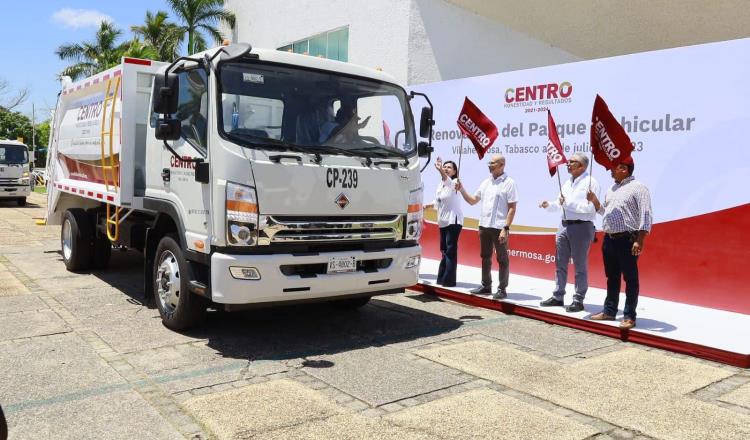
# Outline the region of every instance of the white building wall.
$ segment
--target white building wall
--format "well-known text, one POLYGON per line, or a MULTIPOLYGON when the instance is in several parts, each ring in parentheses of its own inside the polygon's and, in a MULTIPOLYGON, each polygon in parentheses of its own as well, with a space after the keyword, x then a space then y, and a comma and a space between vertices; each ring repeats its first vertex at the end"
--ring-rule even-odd
POLYGON ((578 61, 582 59, 569 53, 515 31, 497 22, 442 0, 411 0, 409 47, 408 84, 418 84, 529 68, 578 61))
POLYGON ((225 0, 226 7, 237 15, 236 40, 250 43, 254 46, 273 49, 316 34, 345 26, 349 26, 349 62, 373 68, 381 68, 403 84, 417 84, 576 61, 581 58, 515 31, 495 21, 442 0, 225 0))
POLYGON ((349 25, 348 62, 374 68, 380 68, 405 84, 407 79, 410 0, 298 0, 292 1, 270 0, 225 0, 225 6, 237 15, 236 41, 247 42, 254 46, 273 49, 316 34, 349 25))

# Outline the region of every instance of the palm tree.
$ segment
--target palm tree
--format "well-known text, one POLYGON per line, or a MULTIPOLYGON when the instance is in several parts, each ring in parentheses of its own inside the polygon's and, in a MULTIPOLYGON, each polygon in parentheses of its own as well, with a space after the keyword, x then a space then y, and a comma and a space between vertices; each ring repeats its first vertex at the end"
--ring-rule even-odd
POLYGON ((122 52, 121 55, 127 57, 156 60, 159 56, 157 50, 149 44, 143 42, 136 38, 120 46, 122 52))
POLYGON ((172 61, 179 56, 178 51, 180 41, 184 34, 184 29, 177 25, 168 21, 168 14, 163 11, 157 11, 155 15, 151 11, 147 11, 144 25, 138 26, 131 26, 131 30, 134 35, 142 38, 144 43, 154 49, 157 54, 155 58, 161 61, 172 61))
POLYGON ((207 43, 201 31, 208 33, 217 43, 221 42, 223 37, 215 25, 222 23, 234 28, 236 18, 233 13, 224 9, 224 0, 166 0, 179 20, 183 22, 183 30, 187 35, 187 53, 192 54, 207 49, 207 43))
POLYGON ((116 41, 123 32, 109 22, 103 21, 93 40, 81 43, 65 44, 59 46, 55 53, 63 60, 73 61, 74 63, 63 70, 59 76, 69 76, 74 80, 92 75, 119 64, 124 48, 116 45, 116 41))

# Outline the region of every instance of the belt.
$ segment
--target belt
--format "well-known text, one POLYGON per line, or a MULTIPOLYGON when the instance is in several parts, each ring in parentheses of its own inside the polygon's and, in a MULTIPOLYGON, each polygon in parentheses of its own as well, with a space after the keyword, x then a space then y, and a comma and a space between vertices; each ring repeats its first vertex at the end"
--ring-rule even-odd
POLYGON ((625 231, 627 232, 609 233, 605 233, 606 237, 613 238, 613 239, 622 238, 628 237, 628 238, 632 237, 635 233, 634 231, 625 231))
POLYGON ((573 224, 591 223, 590 221, 580 220, 563 220, 562 223, 563 226, 567 226, 573 224))

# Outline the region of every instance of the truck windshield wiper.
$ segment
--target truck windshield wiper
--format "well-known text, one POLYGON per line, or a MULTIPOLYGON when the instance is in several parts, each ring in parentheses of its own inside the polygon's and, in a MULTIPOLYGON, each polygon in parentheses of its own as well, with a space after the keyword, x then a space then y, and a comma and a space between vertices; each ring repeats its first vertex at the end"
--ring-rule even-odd
POLYGON ((394 156, 399 157, 405 159, 408 157, 405 153, 389 148, 381 146, 376 146, 372 146, 362 147, 353 149, 353 151, 360 151, 367 152, 384 154, 385 156, 380 157, 394 156))
POLYGON ((291 151, 311 154, 315 154, 315 153, 304 147, 275 139, 249 135, 242 135, 231 133, 226 133, 226 135, 232 139, 242 143, 250 144, 251 146, 278 151, 291 151))
POLYGON ((359 154, 352 150, 344 148, 326 145, 322 145, 320 146, 310 147, 310 150, 319 153, 336 154, 340 154, 350 156, 358 156, 359 154))

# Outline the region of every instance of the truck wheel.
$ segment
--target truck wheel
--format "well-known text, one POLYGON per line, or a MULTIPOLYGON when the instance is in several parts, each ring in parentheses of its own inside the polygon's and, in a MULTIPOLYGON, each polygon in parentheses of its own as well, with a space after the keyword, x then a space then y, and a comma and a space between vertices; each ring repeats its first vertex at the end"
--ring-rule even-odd
POLYGON ((92 248, 91 243, 92 230, 86 213, 81 209, 69 209, 64 214, 61 232, 61 246, 64 262, 68 271, 82 271, 87 270, 90 266, 92 248))
POLYGON ((25 197, 23 198, 16 199, 19 206, 26 206, 27 201, 25 197))
POLYGON ((94 237, 91 256, 91 267, 98 269, 105 269, 108 265, 111 255, 112 244, 106 236, 97 236, 99 237, 94 237))
POLYGON ((364 297, 359 297, 346 299, 335 301, 332 303, 335 307, 343 309, 357 309, 362 307, 366 305, 370 301, 371 297, 366 296, 364 297))
POLYGON ((183 330, 200 323, 205 316, 207 304, 203 298, 191 293, 188 288, 188 284, 191 277, 188 264, 185 260, 180 246, 176 238, 172 235, 166 235, 160 241, 156 250, 153 273, 154 279, 154 294, 157 306, 164 325, 172 330, 183 330))

